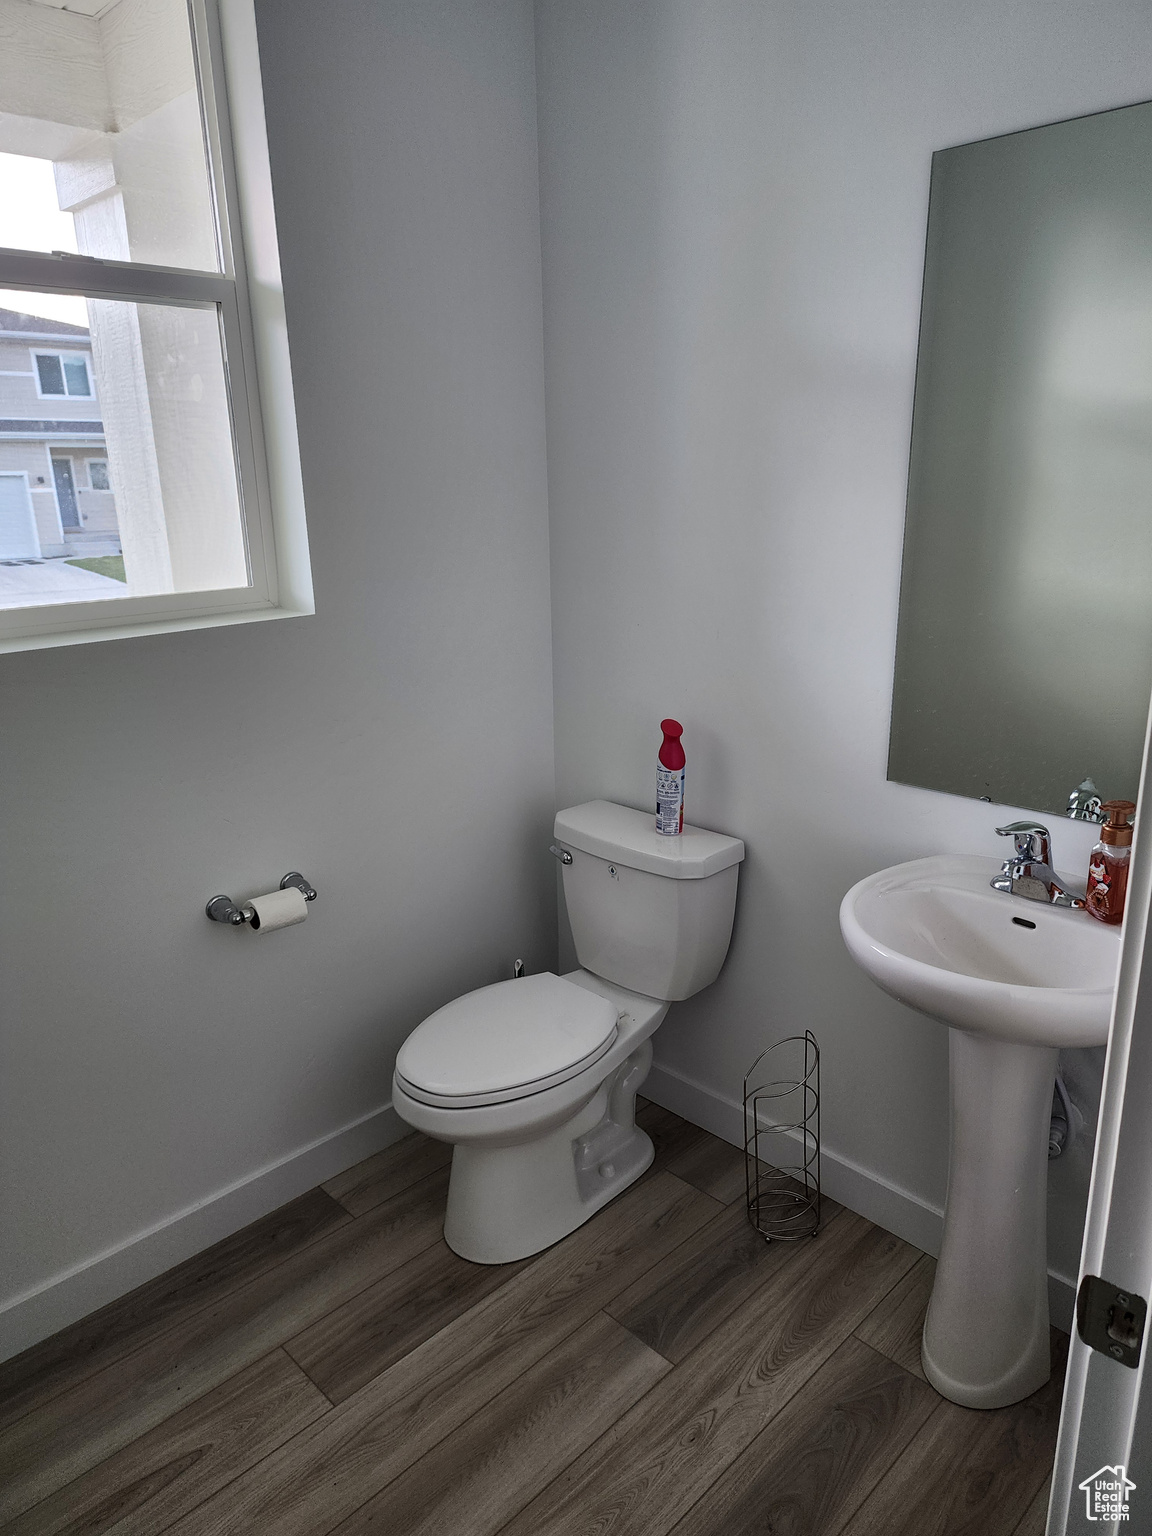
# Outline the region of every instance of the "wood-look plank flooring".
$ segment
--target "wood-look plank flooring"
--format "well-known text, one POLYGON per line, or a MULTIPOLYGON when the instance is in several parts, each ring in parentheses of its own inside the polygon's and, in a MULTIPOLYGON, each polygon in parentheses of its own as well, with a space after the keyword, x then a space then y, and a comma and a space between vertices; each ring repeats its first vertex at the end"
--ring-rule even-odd
POLYGON ((473 1266, 450 1252, 440 1235, 450 1149, 413 1135, 0 1367, 0 1536, 328 1536, 770 1536, 1042 1536, 1067 1340, 1054 1331, 1054 1379, 1025 1403, 989 1414, 964 1410, 938 1397, 920 1372, 919 1334, 933 1277, 932 1260, 862 1218, 827 1201, 820 1234, 799 1244, 765 1244, 746 1224, 742 1153, 651 1103, 638 1116, 657 1146, 653 1169, 576 1233, 535 1258, 503 1267, 473 1266))

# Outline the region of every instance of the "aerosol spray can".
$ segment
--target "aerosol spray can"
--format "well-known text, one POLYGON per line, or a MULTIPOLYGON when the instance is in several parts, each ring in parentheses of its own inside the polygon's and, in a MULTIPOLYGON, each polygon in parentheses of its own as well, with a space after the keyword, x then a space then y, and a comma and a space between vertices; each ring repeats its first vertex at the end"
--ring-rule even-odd
POLYGON ((674 718, 661 721, 663 739, 658 755, 656 809, 656 831, 665 835, 679 835, 683 830, 685 770, 685 754, 680 740, 684 728, 674 718))

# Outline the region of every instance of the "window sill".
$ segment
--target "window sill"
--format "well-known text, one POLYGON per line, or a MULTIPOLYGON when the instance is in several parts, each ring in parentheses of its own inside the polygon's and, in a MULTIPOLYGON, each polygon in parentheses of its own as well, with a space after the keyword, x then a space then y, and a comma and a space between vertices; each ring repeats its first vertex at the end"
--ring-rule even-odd
POLYGON ((136 618, 125 617, 120 621, 83 625, 81 621, 73 628, 64 628, 48 619, 43 631, 0 636, 0 654, 128 638, 153 634, 165 634, 285 618, 308 616, 315 612, 312 603, 260 604, 254 597, 250 607, 222 607, 216 611, 209 611, 202 607, 194 611, 136 618))

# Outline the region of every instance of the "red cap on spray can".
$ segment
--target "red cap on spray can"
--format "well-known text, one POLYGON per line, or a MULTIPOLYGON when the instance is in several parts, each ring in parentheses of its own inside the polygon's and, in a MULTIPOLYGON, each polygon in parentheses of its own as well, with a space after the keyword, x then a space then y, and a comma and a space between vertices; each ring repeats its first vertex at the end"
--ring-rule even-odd
POLYGON ((683 731, 682 725, 674 719, 669 718, 659 722, 663 735, 663 740, 658 754, 660 763, 665 767, 675 771, 684 767, 686 760, 681 738, 683 731))

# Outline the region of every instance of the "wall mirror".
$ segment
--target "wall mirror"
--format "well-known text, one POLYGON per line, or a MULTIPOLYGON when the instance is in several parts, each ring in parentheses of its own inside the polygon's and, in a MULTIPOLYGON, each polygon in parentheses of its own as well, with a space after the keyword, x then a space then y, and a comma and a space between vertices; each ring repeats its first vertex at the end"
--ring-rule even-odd
POLYGON ((888 775, 894 781, 1061 814, 1074 787, 1090 775, 1104 798, 1136 798, 1152 673, 1152 102, 942 150, 933 156, 920 339, 916 381, 888 775))

